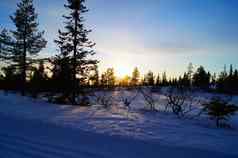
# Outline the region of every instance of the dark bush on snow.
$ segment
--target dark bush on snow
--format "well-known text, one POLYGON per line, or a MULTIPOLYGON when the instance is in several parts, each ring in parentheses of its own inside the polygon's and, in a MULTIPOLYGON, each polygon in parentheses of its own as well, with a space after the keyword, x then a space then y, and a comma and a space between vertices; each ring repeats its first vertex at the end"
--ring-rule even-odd
POLYGON ((105 90, 103 90, 101 91, 96 92, 91 95, 91 99, 95 102, 92 104, 96 104, 101 105, 105 108, 107 109, 112 107, 110 106, 112 106, 114 102, 114 98, 111 91, 105 90))
POLYGON ((204 105, 204 111, 206 111, 208 115, 209 115, 211 119, 215 120, 217 128, 218 127, 223 127, 225 125, 229 125, 227 124, 228 123, 224 124, 224 121, 228 121, 232 115, 233 115, 238 111, 238 107, 232 104, 229 104, 229 102, 221 99, 222 98, 214 97, 216 98, 212 98, 210 102, 205 104, 204 105))
POLYGON ((196 96, 192 91, 192 90, 187 88, 181 87, 172 87, 168 89, 168 90, 165 94, 167 102, 167 103, 165 106, 165 111, 171 109, 172 112, 176 115, 180 117, 184 117, 190 113, 193 113, 197 108, 196 106, 200 105, 200 99, 196 97, 196 96))

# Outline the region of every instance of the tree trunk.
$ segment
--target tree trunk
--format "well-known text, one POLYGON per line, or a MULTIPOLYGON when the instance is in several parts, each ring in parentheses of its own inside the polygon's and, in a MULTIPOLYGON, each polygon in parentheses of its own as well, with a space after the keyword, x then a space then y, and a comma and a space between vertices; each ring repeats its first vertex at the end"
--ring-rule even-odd
POLYGON ((73 60, 73 73, 72 71, 73 75, 73 90, 72 97, 72 101, 75 106, 76 103, 76 92, 77 88, 76 77, 76 66, 77 68, 76 63, 77 47, 77 31, 78 19, 79 15, 78 11, 75 11, 75 25, 74 32, 75 30, 74 35, 74 45, 73 60))
POLYGON ((23 50, 23 55, 21 63, 22 61, 22 72, 21 76, 22 74, 22 78, 21 81, 22 79, 21 84, 22 84, 21 87, 21 92, 22 96, 25 96, 26 82, 26 50, 27 52, 26 47, 26 29, 24 35, 24 39, 23 43, 24 41, 23 45, 24 49, 23 50))

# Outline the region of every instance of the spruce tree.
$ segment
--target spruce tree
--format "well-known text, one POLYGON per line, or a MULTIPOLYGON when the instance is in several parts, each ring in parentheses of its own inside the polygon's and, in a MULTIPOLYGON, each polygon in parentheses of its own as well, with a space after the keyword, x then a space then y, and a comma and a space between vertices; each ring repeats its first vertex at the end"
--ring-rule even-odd
POLYGON ((233 75, 233 65, 231 64, 230 66, 229 77, 232 77, 233 75))
POLYGON ((179 85, 187 88, 190 87, 190 82, 191 84, 190 80, 189 76, 190 77, 188 73, 185 72, 182 79, 180 84, 182 85, 179 85))
POLYGON ((195 87, 200 88, 206 90, 208 90, 209 89, 210 81, 211 76, 209 72, 206 72, 206 71, 203 66, 200 66, 194 74, 193 77, 193 81, 195 82, 193 82, 195 87))
MULTIPOLYGON (((88 34, 92 31, 86 29, 84 23, 85 20, 83 16, 84 12, 85 13, 89 11, 85 5, 85 0, 67 0, 67 5, 66 3, 65 8, 70 12, 68 13, 70 14, 62 16, 66 19, 65 24, 64 31, 59 30, 59 39, 55 41, 61 49, 61 53, 67 53, 66 56, 68 56, 72 71, 69 71, 68 76, 70 76, 72 84, 72 103, 76 105, 76 101, 75 99, 79 86, 77 80, 82 81, 86 80, 84 79, 88 77, 89 77, 89 73, 94 67, 97 62, 96 60, 92 60, 87 57, 90 55, 94 55, 95 53, 92 49, 95 44, 88 39, 88 34)), ((81 92, 83 92, 82 89, 82 85, 81 88, 81 92)))
POLYGON ((162 84, 163 86, 167 86, 168 83, 167 78, 166 72, 163 72, 162 77, 162 84))
POLYGON ((150 71, 145 75, 145 79, 146 85, 151 86, 153 86, 155 82, 154 81, 154 75, 152 71, 150 71))
POLYGON ((33 5, 33 0, 20 0, 22 1, 17 4, 17 9, 13 16, 9 16, 15 25, 16 29, 11 31, 12 35, 12 40, 14 44, 12 47, 11 56, 11 58, 9 58, 19 71, 21 75, 21 87, 22 95, 25 95, 27 69, 33 56, 35 57, 46 45, 46 41, 43 37, 44 32, 38 31, 38 27, 37 16, 35 9, 33 5))
POLYGON ((238 93, 238 70, 236 69, 235 69, 234 73, 233 77, 234 75, 234 84, 233 87, 234 85, 234 90, 237 95, 238 93))
POLYGON ((160 76, 159 72, 156 79, 156 86, 160 86, 161 82, 160 76))
POLYGON ((132 73, 131 85, 133 86, 137 86, 139 83, 140 77, 140 73, 138 68, 136 67, 135 67, 132 73))

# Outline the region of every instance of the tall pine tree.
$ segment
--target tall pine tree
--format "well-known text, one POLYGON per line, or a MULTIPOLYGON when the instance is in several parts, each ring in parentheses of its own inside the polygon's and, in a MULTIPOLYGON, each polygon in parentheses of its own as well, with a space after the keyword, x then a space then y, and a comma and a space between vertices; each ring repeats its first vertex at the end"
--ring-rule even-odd
MULTIPOLYGON (((59 30, 59 38, 55 41, 60 48, 61 52, 62 53, 69 58, 69 63, 71 66, 72 71, 69 71, 68 75, 70 76, 72 84, 72 103, 76 105, 76 99, 75 101, 77 91, 79 87, 78 80, 84 82, 85 78, 89 77, 89 72, 93 70, 95 65, 97 62, 96 60, 92 60, 87 57, 90 55, 94 55, 95 53, 92 49, 95 44, 88 39, 88 34, 92 31, 86 29, 84 23, 85 20, 83 16, 84 12, 85 13, 89 11, 85 5, 85 0, 67 0, 68 3, 64 7, 70 12, 68 13, 70 14, 62 16, 66 19, 65 24, 64 31, 59 30)), ((83 92, 82 87, 81 85, 81 92, 83 92)))
POLYGON ((12 45, 11 58, 8 59, 14 64, 14 65, 18 70, 21 76, 21 87, 22 95, 26 94, 25 93, 26 83, 27 69, 30 63, 31 63, 32 57, 34 57, 45 47, 47 42, 46 41, 43 37, 44 32, 38 31, 38 27, 37 16, 35 9, 33 5, 33 0, 20 0, 22 1, 17 4, 17 9, 13 16, 10 16, 10 17, 14 24, 16 28, 16 29, 11 31, 12 35, 12 43, 15 43, 12 45))

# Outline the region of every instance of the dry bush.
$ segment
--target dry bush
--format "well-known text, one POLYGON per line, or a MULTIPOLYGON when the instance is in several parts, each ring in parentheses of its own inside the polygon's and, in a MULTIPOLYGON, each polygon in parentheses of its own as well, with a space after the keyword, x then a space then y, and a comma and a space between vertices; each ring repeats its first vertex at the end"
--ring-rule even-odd
POLYGON ((111 92, 106 90, 102 90, 97 92, 92 93, 90 98, 91 98, 95 105, 96 104, 101 105, 105 108, 109 108, 113 105, 114 101, 114 98, 111 92))
POLYGON ((194 94, 190 89, 182 88, 175 88, 173 87, 168 90, 165 95, 167 99, 167 103, 165 106, 165 111, 172 110, 172 112, 178 116, 184 117, 185 116, 190 113, 194 112, 194 111, 198 110, 198 106, 201 104, 201 100, 197 98, 194 94))
POLYGON ((147 88, 149 87, 142 89, 144 88, 142 88, 138 90, 139 92, 143 97, 147 106, 148 106, 151 111, 158 111, 156 108, 156 106, 158 102, 158 97, 157 99, 155 95, 154 97, 153 90, 152 92, 151 88, 147 88))
POLYGON ((120 90, 119 95, 118 99, 119 97, 119 102, 123 103, 124 106, 129 110, 130 110, 130 107, 133 101, 137 98, 138 94, 138 90, 135 90, 137 91, 132 93, 134 94, 127 95, 125 90, 120 90))

